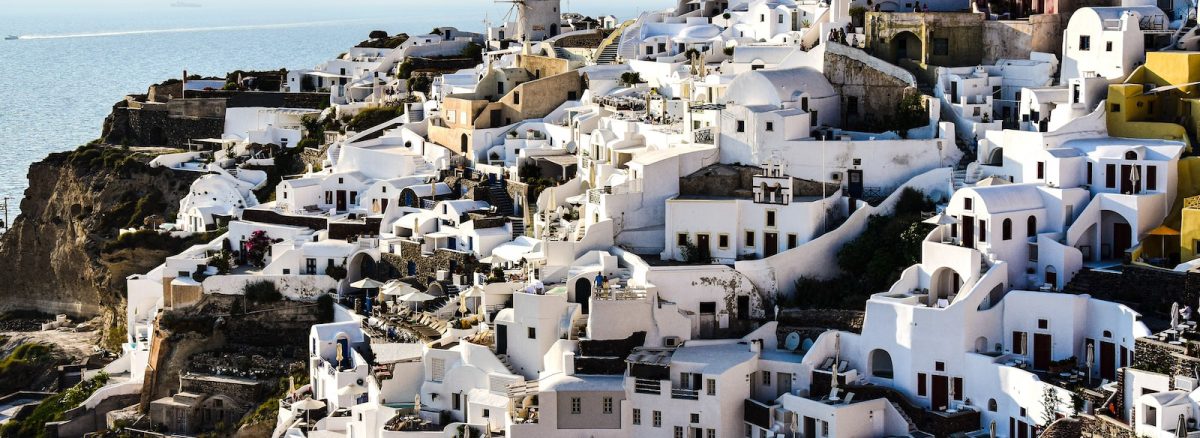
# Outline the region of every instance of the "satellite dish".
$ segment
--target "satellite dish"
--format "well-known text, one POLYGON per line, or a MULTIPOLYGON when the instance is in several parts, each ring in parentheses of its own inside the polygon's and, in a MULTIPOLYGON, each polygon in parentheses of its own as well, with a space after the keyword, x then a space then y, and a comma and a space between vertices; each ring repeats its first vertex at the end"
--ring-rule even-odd
POLYGON ((785 348, 789 351, 795 351, 800 345, 801 338, 798 332, 791 332, 786 336, 785 341, 785 348))

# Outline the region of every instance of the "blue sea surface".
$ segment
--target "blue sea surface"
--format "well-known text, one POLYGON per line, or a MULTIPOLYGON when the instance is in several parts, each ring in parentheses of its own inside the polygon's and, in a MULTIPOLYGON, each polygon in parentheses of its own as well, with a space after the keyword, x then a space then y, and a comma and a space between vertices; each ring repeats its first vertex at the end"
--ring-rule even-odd
MULTIPOLYGON (((200 7, 172 7, 172 1, 124 0, 86 1, 49 0, 38 4, 6 4, 0 15, 0 36, 17 35, 20 39, 0 43, 0 197, 9 197, 9 220, 13 220, 27 184, 27 166, 53 152, 69 150, 97 138, 111 106, 128 94, 145 92, 148 85, 181 76, 185 68, 190 74, 221 75, 233 70, 310 68, 343 52, 377 29, 391 32, 425 33, 436 26, 454 26, 464 30, 482 32, 485 18, 498 23, 510 12, 510 5, 490 0, 420 1, 411 0, 314 2, 310 1, 189 0, 200 7)), ((623 0, 608 2, 576 0, 575 5, 564 1, 564 9, 589 14, 610 13, 626 19, 635 16, 639 5, 623 0)), ((662 1, 664 8, 675 2, 662 1)))

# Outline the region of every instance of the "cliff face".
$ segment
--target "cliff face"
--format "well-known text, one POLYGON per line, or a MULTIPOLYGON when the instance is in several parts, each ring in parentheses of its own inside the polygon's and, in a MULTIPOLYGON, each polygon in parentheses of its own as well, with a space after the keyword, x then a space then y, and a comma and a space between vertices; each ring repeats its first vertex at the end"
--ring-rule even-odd
POLYGON ((104 316, 105 327, 112 327, 123 314, 125 296, 125 277, 133 273, 146 272, 161 263, 174 249, 171 239, 148 245, 130 241, 115 244, 119 228, 141 224, 144 217, 154 214, 170 216, 196 176, 146 166, 151 155, 118 147, 87 145, 75 151, 53 154, 30 167, 28 175, 30 185, 21 202, 21 215, 12 223, 12 229, 0 237, 0 312, 19 309, 68 314, 79 317, 104 316))

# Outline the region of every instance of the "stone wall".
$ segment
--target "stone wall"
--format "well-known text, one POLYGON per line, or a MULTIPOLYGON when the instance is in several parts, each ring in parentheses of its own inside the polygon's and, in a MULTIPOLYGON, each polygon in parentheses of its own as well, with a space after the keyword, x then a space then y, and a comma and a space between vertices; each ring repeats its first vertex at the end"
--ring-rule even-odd
POLYGON ((841 97, 843 116, 842 123, 843 127, 852 128, 866 125, 885 115, 893 114, 898 101, 905 89, 916 86, 915 78, 911 74, 881 60, 871 57, 860 50, 833 43, 828 45, 824 63, 824 74, 841 97), (857 99, 857 110, 850 103, 850 98, 857 99))
POLYGON ((1116 420, 1112 419, 1108 417, 1088 415, 1085 414, 1080 416, 1081 420, 1080 436, 1092 438, 1137 438, 1138 436, 1132 429, 1116 420))
POLYGON ((915 13, 911 12, 867 12, 865 30, 868 43, 868 51, 889 62, 896 63, 905 57, 921 64, 945 66, 978 66, 983 60, 983 14, 960 12, 915 13), (945 52, 939 54, 936 42, 943 39, 946 43, 945 52))
POLYGON ((255 404, 264 394, 264 383, 249 379, 238 379, 222 376, 215 376, 195 374, 180 375, 180 383, 182 391, 210 395, 222 395, 243 404, 255 404))
POLYGON ((1080 270, 1063 290, 1073 293, 1088 294, 1095 298, 1125 303, 1135 310, 1147 316, 1153 315, 1169 319, 1169 310, 1173 302, 1195 306, 1200 298, 1200 272, 1183 272, 1133 265, 1125 265, 1120 273, 1109 271, 1099 271, 1087 269, 1080 270))
POLYGON ((452 264, 455 271, 463 273, 474 272, 477 268, 486 270, 486 266, 478 262, 472 253, 440 249, 431 254, 423 254, 420 244, 409 241, 400 241, 399 254, 385 253, 381 255, 383 265, 390 266, 399 276, 406 277, 410 276, 409 262, 413 263, 414 270, 410 274, 421 284, 427 286, 435 281, 438 270, 451 270, 452 264))
POLYGON ((282 225, 296 226, 309 228, 315 230, 324 230, 327 226, 327 220, 321 217, 309 216, 288 215, 279 213, 272 210, 258 209, 248 209, 243 211, 242 220, 246 221, 282 225))
POLYGON ((155 108, 135 109, 122 106, 115 107, 105 121, 102 140, 110 144, 123 144, 133 146, 166 146, 184 148, 190 139, 221 137, 224 129, 224 118, 203 118, 171 117, 169 112, 155 108))
POLYGON ((1028 59, 1030 52, 1039 52, 1061 54, 1061 38, 1064 25, 1059 15, 1040 14, 1031 16, 1026 20, 1017 20, 985 21, 983 31, 983 63, 992 64, 999 59, 1028 59))
POLYGON ((1082 421, 1076 418, 1062 418, 1052 423, 1049 427, 1045 429, 1039 437, 1042 438, 1080 438, 1082 429, 1082 421))

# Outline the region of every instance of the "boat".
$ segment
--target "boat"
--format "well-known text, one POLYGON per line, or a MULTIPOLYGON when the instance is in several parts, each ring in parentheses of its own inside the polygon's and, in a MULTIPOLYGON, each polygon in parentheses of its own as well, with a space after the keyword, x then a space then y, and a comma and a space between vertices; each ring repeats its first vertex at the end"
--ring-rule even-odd
POLYGON ((8 35, 10 36, 6 36, 5 39, 6 41, 17 40, 19 39, 19 36, 15 35, 8 35))

